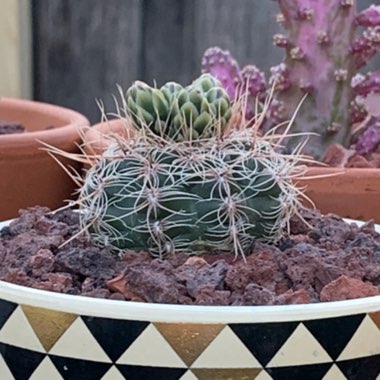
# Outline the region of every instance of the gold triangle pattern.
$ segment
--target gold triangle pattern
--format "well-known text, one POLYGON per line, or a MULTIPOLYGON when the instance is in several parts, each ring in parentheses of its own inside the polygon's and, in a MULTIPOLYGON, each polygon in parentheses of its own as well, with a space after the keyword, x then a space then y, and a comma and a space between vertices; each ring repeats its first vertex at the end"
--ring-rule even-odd
POLYGON ((44 348, 49 351, 76 319, 77 315, 69 313, 56 311, 54 310, 30 306, 28 305, 22 305, 22 309, 31 326, 44 348))
POLYGON ((188 366, 192 366, 191 365, 216 337, 224 327, 226 325, 220 324, 185 324, 155 323, 155 327, 168 342, 185 363, 188 366))
POLYGON ((379 329, 380 331, 380 310, 379 312, 371 313, 369 314, 371 318, 375 324, 379 329))
POLYGON ((254 380, 259 375, 262 370, 261 368, 232 368, 228 369, 192 369, 192 371, 198 378, 198 380, 216 380, 214 379, 223 380, 254 380))

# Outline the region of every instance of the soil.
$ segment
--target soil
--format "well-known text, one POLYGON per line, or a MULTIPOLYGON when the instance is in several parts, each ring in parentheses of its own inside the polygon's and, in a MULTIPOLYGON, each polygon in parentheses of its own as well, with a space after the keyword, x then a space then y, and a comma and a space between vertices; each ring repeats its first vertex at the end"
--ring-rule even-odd
POLYGON ((153 258, 143 251, 139 253, 127 251, 123 257, 112 255, 109 250, 96 247, 83 236, 67 241, 79 231, 78 214, 70 210, 62 210, 52 215, 47 208, 36 207, 21 211, 20 217, 0 231, 0 280, 45 290, 85 296, 143 302, 208 305, 263 305, 300 304, 349 299, 380 295, 380 234, 376 233, 372 221, 360 226, 346 223, 336 215, 321 216, 318 211, 304 210, 303 216, 310 226, 295 217, 291 222, 289 235, 285 237, 275 246, 256 242, 244 261, 241 257, 235 260, 233 254, 207 255, 203 257, 175 255, 163 259, 153 258))
POLYGON ((3 121, 5 120, 0 120, 0 135, 24 133, 26 130, 24 126, 18 123, 3 121))
MULTIPOLYGON (((27 131, 25 127, 21 124, 16 122, 11 122, 3 120, 0 120, 0 135, 17 134, 26 133, 27 131)), ((47 130, 53 129, 56 127, 52 126, 48 126, 43 129, 47 130)))

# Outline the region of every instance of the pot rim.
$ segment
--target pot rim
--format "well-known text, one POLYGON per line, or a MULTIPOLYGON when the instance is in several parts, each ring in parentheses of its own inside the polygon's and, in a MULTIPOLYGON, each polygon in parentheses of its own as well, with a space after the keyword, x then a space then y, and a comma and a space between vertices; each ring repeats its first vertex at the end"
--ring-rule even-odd
POLYGON ((14 98, 0 97, 0 104, 5 108, 9 107, 16 108, 32 113, 37 112, 36 106, 38 106, 38 112, 56 117, 57 113, 62 119, 66 119, 66 121, 63 125, 56 128, 44 130, 28 131, 28 133, 0 135, 0 143, 12 144, 22 144, 28 141, 42 140, 47 141, 50 139, 54 140, 68 133, 78 135, 79 128, 90 125, 88 119, 80 113, 72 109, 44 102, 14 98))
MULTIPOLYGON (((94 298, 89 297, 65 294, 31 288, 0 281, 0 299, 36 307, 51 309, 64 312, 105 318, 122 319, 157 322, 188 323, 241 323, 284 322, 298 320, 308 320, 374 312, 380 312, 380 295, 376 296, 344 301, 324 302, 312 304, 294 305, 248 306, 214 306, 159 304, 94 298)), ((8 225, 10 221, 0 222, 0 229, 8 225)), ((363 223, 348 219, 344 219, 348 222, 363 223)), ((376 230, 380 233, 380 225, 376 225, 376 230)))

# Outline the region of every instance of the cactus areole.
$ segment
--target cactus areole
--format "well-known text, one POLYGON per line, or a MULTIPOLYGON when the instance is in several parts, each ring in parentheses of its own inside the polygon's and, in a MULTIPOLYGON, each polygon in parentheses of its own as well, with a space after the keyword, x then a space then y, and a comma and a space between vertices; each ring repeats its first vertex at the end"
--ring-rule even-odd
MULTIPOLYGON (((291 152, 307 134, 308 142, 303 152, 318 159, 322 158, 330 143, 338 143, 348 147, 350 140, 352 123, 365 120, 367 113, 362 99, 372 92, 380 92, 379 73, 370 73, 365 76, 355 73, 361 68, 380 50, 380 6, 373 6, 357 15, 356 0, 277 0, 281 12, 276 19, 286 31, 286 35, 278 34, 274 36, 274 44, 285 51, 285 58, 281 64, 272 68, 269 84, 275 86, 275 95, 271 108, 271 118, 274 123, 290 119, 303 97, 307 96, 297 114, 291 133, 299 136, 289 136, 286 143, 291 152)), ((265 84, 253 87, 248 80, 244 81, 242 74, 246 69, 241 70, 229 53, 218 48, 212 48, 205 52, 202 64, 204 72, 210 72, 221 80, 229 94, 236 94, 239 85, 247 90, 248 96, 260 96, 267 91, 265 84)), ((256 75, 255 84, 259 83, 256 75)))

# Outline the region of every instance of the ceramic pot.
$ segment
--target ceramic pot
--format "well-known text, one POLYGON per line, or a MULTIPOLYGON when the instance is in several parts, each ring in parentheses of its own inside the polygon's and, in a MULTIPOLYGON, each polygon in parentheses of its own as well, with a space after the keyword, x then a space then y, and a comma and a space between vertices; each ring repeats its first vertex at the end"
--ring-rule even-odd
POLYGON ((306 305, 251 307, 217 307, 150 304, 105 300, 58 294, 0 282, 0 376, 1 380, 20 379, 54 379, 153 380, 254 379, 258 380, 317 379, 331 380, 350 379, 377 379, 380 374, 380 296, 358 300, 306 305))
MULTIPOLYGON (((362 168, 358 169, 326 168, 311 167, 306 171, 304 179, 296 180, 300 185, 306 187, 305 193, 322 213, 334 213, 344 217, 359 220, 367 220, 374 219, 375 222, 380 223, 380 169, 370 169, 362 168), (307 177, 314 177, 319 175, 319 178, 307 179, 307 177)), ((110 136, 114 135, 121 132, 128 135, 128 133, 132 134, 131 129, 125 122, 116 119, 109 122, 99 123, 88 129, 84 137, 87 152, 90 154, 101 154, 106 148, 110 141, 110 136)))
MULTIPOLYGON (((79 127, 90 125, 88 120, 77 112, 61 107, 38 102, 16 99, 0 98, 0 119, 13 122, 18 122, 26 127, 27 133, 3 135, 0 136, 0 193, 1 204, 0 211, 0 220, 8 219, 17 216, 19 209, 36 205, 42 205, 55 209, 63 205, 63 201, 71 197, 75 189, 75 184, 64 171, 43 148, 41 141, 68 152, 77 152, 77 144, 81 141, 78 131, 79 127)), ((79 164, 60 157, 61 162, 65 165, 71 164, 76 170, 80 170, 79 164)))

